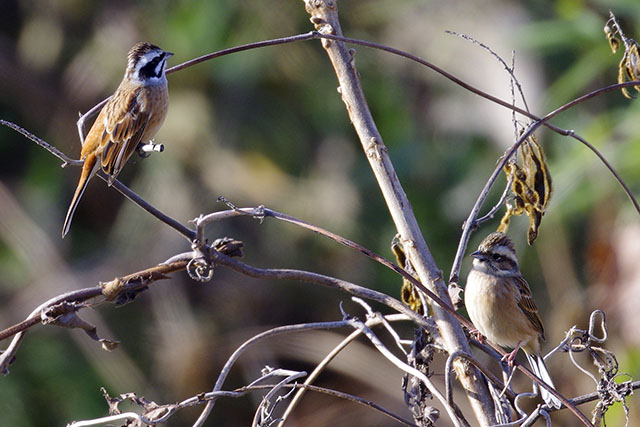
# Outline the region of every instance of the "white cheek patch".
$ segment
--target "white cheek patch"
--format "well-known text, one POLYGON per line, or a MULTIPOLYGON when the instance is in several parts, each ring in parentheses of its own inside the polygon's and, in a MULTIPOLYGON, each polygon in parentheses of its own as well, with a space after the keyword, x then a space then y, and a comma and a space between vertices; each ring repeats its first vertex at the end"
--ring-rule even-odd
POLYGON ((473 266, 473 268, 479 271, 486 272, 488 272, 488 268, 485 261, 479 260, 481 259, 474 258, 472 262, 473 266))
POLYGON ((164 58, 163 60, 159 62, 157 66, 155 68, 154 73, 156 76, 160 76, 161 75, 161 71, 164 69, 166 62, 166 61, 164 58))
POLYGON ((137 64, 136 65, 136 74, 138 74, 143 67, 149 62, 149 59, 147 55, 144 55, 139 59, 137 64))

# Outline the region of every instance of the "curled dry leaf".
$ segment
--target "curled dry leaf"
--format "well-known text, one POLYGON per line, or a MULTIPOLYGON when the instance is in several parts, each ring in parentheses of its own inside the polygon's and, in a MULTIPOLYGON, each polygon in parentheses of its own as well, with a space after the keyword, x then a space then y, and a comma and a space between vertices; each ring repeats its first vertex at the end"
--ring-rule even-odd
MULTIPOLYGON (((604 28, 604 32, 613 53, 617 52, 621 43, 620 38, 624 47, 624 53, 618 67, 618 83, 623 83, 627 81, 636 81, 640 80, 640 55, 638 51, 638 43, 633 39, 626 37, 613 13, 610 12, 610 17, 604 28)), ((634 98, 626 87, 621 89, 624 96, 628 98, 634 98)), ((633 86, 635 90, 640 92, 640 86, 633 86)))
MULTIPOLYGON (((402 302, 412 310, 424 316, 425 312, 419 292, 419 291, 410 281, 403 277, 400 295, 402 302)), ((391 244, 391 249, 395 256, 398 264, 401 267, 417 280, 419 280, 417 275, 411 262, 406 256, 402 242, 399 235, 395 235, 391 244)))
POLYGON ((42 313, 41 318, 43 324, 52 324, 68 328, 78 328, 84 330, 87 335, 96 342, 100 342, 104 350, 111 351, 117 347, 119 342, 101 338, 97 335, 97 328, 88 322, 79 317, 76 311, 83 306, 81 304, 65 302, 51 307, 42 313))
POLYGON ((611 48, 612 52, 612 53, 616 53, 620 46, 620 41, 615 35, 611 29, 611 28, 608 24, 604 26, 604 31, 611 48))
MULTIPOLYGON (((619 67, 618 83, 623 83, 626 81, 636 81, 640 80, 640 56, 638 52, 638 45, 634 40, 630 40, 631 43, 625 47, 625 52, 620 62, 619 67)), ((628 98, 634 98, 634 96, 630 94, 627 88, 622 88, 623 95, 628 98)), ((633 86, 636 91, 640 92, 640 86, 633 86)))
POLYGON ((511 189, 513 196, 507 203, 507 210, 500 223, 497 231, 507 232, 511 216, 526 214, 529 218, 529 225, 527 239, 529 246, 533 243, 537 237, 540 225, 550 199, 552 190, 552 182, 543 151, 534 133, 521 144, 517 151, 522 163, 518 164, 517 159, 505 165, 504 170, 508 180, 512 182, 511 189))

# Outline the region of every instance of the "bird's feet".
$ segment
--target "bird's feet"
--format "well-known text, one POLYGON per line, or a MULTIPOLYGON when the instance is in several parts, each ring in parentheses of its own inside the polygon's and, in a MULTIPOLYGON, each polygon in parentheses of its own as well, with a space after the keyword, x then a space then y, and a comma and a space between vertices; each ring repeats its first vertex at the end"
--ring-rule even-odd
POLYGON ((520 348, 520 343, 518 343, 518 344, 512 352, 506 354, 502 357, 501 361, 506 361, 509 367, 513 368, 516 356, 520 348))
POLYGON ((470 336, 475 339, 482 344, 485 344, 486 342, 486 337, 480 333, 481 332, 477 329, 473 328, 474 329, 470 329, 469 332, 470 336))

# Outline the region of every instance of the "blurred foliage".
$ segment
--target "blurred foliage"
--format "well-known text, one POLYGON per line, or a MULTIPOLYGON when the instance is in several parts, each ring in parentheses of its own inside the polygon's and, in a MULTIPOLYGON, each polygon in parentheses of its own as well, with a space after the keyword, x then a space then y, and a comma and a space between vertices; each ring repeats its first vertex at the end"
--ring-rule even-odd
MULTIPOLYGON (((127 166, 119 177, 159 209, 185 223, 197 215, 226 208, 215 201, 222 194, 238 206, 264 205, 335 231, 389 258, 394 228, 336 89, 336 78, 318 41, 311 41, 248 51, 201 64, 170 76, 171 106, 168 119, 156 139, 166 145, 165 152, 127 166)), ((212 283, 201 285, 179 275, 157 285, 123 309, 105 305, 83 315, 99 326, 99 334, 122 341, 117 351, 105 354, 81 332, 38 327, 28 334, 9 376, 0 379, 0 425, 62 425, 70 420, 102 416, 107 408, 99 390, 103 385, 112 395, 132 391, 158 402, 173 402, 210 389, 224 361, 243 340, 273 325, 340 319, 338 303, 348 297, 310 284, 253 280, 219 268, 212 283)), ((71 155, 78 156, 77 111, 86 111, 113 91, 122 76, 127 49, 136 41, 147 40, 175 53, 171 65, 226 47, 312 30, 301 1, 160 1, 4 0, 0 5, 0 118, 16 122, 71 155)), ((603 0, 436 2, 375 0, 339 3, 344 34, 384 43, 419 55, 491 93, 509 100, 509 77, 490 54, 443 31, 462 31, 491 46, 509 63, 511 50, 516 50, 516 71, 533 112, 541 115, 589 91, 616 82, 619 55, 612 55, 602 29, 611 8, 630 37, 640 34, 640 11, 635 0, 603 0)), ((72 168, 60 169, 54 157, 7 128, 0 127, 0 316, 2 328, 17 322, 48 297, 151 266, 189 248, 182 238, 95 179, 79 205, 70 235, 62 242, 58 236, 79 172, 72 168)), ((585 327, 591 308, 603 308, 610 317, 610 347, 622 362, 621 370, 639 376, 638 355, 630 352, 640 344, 638 310, 628 301, 640 292, 638 216, 614 180, 591 152, 574 140, 543 130, 538 136, 546 151, 555 189, 535 246, 526 246, 526 218, 514 218, 511 229, 522 264, 542 312, 550 348, 573 323, 585 327)), ((510 112, 472 95, 422 67, 384 53, 356 47, 356 62, 372 112, 437 263, 447 277, 462 223, 500 155, 514 139, 510 112)), ((211 226, 209 238, 230 236, 245 242, 245 262, 262 267, 299 268, 339 277, 398 297, 401 280, 391 272, 324 238, 280 222, 238 218, 211 226)), ((640 104, 613 91, 562 113, 553 123, 581 134, 606 155, 638 197, 640 193, 640 104)), ((309 369, 328 351, 317 340, 294 337, 262 345, 235 370, 225 388, 247 384, 264 364, 309 369)), ((381 374, 378 384, 368 375, 329 371, 320 383, 368 398, 408 417, 400 392, 400 374, 380 359, 368 366, 359 355, 350 362, 381 374), (392 374, 396 389, 383 379, 392 374)), ((309 395, 295 418, 300 425, 345 425, 357 415, 364 425, 391 423, 382 416, 349 404, 309 395)), ((247 425, 258 396, 218 403, 207 425, 247 425)), ((570 396, 592 391, 594 386, 574 373, 554 369, 567 361, 559 357, 549 362, 562 392, 570 396)), ((497 226, 503 210, 473 236, 470 248, 497 226)), ((170 425, 192 422, 197 412, 184 411, 170 425)), ((505 183, 501 177, 485 208, 497 201, 505 183)), ((622 415, 618 410, 607 421, 618 426, 622 415)))

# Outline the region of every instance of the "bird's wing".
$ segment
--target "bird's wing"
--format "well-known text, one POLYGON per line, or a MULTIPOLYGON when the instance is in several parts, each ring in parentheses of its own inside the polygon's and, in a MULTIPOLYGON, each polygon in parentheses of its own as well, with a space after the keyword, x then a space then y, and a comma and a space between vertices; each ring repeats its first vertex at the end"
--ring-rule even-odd
POLYGON ((141 140, 150 118, 150 112, 145 103, 141 102, 140 98, 143 88, 138 88, 128 91, 117 91, 104 108, 106 109, 104 130, 100 144, 103 148, 101 166, 105 173, 109 175, 109 185, 113 182, 141 140))
POLYGON ((537 308, 533 299, 531 291, 529 286, 525 279, 522 276, 516 277, 515 282, 520 294, 520 298, 518 300, 518 305, 527 318, 534 329, 539 332, 544 341, 544 328, 537 308))

